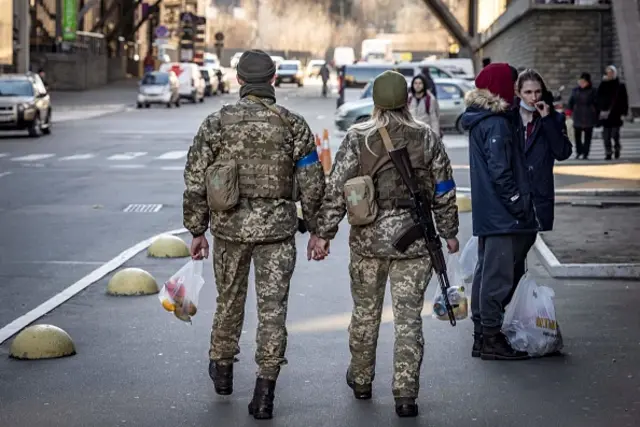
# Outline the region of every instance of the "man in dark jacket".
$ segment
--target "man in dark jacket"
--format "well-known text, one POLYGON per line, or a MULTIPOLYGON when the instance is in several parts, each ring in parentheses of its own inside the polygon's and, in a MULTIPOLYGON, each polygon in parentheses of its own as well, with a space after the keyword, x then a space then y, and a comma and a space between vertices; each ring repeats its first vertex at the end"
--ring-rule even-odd
POLYGON ((473 281, 471 302, 474 327, 474 340, 472 356, 490 360, 520 360, 529 358, 527 353, 515 351, 501 331, 505 303, 514 285, 514 265, 523 260, 535 237, 536 227, 526 174, 522 164, 522 151, 513 141, 513 133, 508 114, 510 103, 515 97, 513 74, 508 64, 492 63, 483 69, 476 78, 476 88, 465 97, 467 108, 462 118, 463 127, 469 131, 470 174, 472 197, 473 235, 478 237, 478 259, 473 281))
POLYGON ((606 155, 605 160, 611 160, 613 154, 617 160, 620 156, 621 147, 620 142, 620 128, 623 124, 622 117, 627 115, 629 107, 626 86, 620 81, 616 67, 610 64, 606 69, 604 78, 597 91, 597 107, 600 121, 599 123, 603 128, 602 132, 606 155), (612 138, 614 143, 612 148, 612 138))

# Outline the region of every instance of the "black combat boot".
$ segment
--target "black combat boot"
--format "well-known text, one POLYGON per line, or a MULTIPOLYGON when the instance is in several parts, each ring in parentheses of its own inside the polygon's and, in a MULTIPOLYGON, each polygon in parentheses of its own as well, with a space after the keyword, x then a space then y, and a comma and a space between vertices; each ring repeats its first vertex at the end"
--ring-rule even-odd
POLYGON ((346 375, 346 380, 347 384, 353 391, 355 398, 361 400, 367 400, 372 398, 372 385, 371 383, 363 385, 358 384, 351 380, 348 371, 346 375))
POLYGON ((414 398, 406 397, 395 398, 395 408, 396 414, 400 417, 416 417, 418 414, 418 406, 414 398))
POLYGON ((257 378, 252 400, 248 406, 249 414, 253 416, 256 419, 271 419, 273 415, 273 411, 274 393, 276 381, 261 378, 257 378))
POLYGON ((531 357, 525 352, 518 351, 512 348, 505 335, 500 332, 495 332, 491 333, 483 332, 483 342, 481 354, 481 360, 526 360, 531 357))
POLYGON ((223 364, 216 363, 215 361, 211 360, 209 366, 209 375, 213 382, 216 393, 220 395, 231 395, 233 391, 233 363, 223 364))
POLYGON ((472 350, 472 357, 480 357, 481 355, 482 348, 483 344, 483 335, 480 333, 475 333, 473 334, 474 340, 472 350))

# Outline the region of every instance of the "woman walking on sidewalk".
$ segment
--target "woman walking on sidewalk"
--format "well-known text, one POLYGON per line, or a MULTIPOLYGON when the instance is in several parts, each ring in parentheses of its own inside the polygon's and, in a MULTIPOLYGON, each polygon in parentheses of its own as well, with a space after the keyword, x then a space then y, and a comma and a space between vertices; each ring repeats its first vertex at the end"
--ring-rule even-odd
POLYGON ((629 106, 626 86, 619 80, 616 66, 610 65, 606 69, 603 81, 600 85, 597 92, 597 106, 599 114, 599 123, 603 128, 602 133, 606 156, 604 160, 611 160, 613 154, 617 160, 620 156, 621 147, 620 142, 620 128, 623 124, 622 117, 627 115, 629 106), (614 143, 612 150, 612 138, 614 143))
POLYGON ((590 73, 582 73, 578 82, 578 86, 574 88, 568 102, 568 109, 573 120, 573 131, 575 136, 576 154, 576 159, 579 159, 581 155, 584 160, 588 159, 593 132, 593 129, 597 123, 597 118, 596 89, 592 86, 590 73), (584 134, 584 143, 582 138, 584 134))

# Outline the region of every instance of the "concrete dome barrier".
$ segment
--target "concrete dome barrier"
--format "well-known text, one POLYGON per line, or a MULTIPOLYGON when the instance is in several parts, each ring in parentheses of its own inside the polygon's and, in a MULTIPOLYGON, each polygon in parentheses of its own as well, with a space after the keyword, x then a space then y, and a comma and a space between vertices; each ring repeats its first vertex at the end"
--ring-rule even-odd
POLYGON ((72 339, 67 332, 60 328, 52 325, 33 325, 22 330, 13 341, 10 348, 10 355, 12 358, 25 360, 48 359, 71 356, 77 353, 72 339))
POLYGON ((471 212, 472 209, 471 200, 468 196, 460 194, 456 194, 456 205, 457 203, 459 213, 470 212, 471 212))
POLYGON ((149 247, 147 252, 150 257, 161 258, 182 258, 190 256, 190 251, 188 245, 179 237, 167 234, 166 235, 162 235, 155 239, 149 247))
POLYGON ((139 268, 127 268, 117 272, 110 280, 107 286, 107 294, 117 296, 124 296, 145 295, 156 294, 160 291, 158 285, 154 277, 146 271, 139 268))

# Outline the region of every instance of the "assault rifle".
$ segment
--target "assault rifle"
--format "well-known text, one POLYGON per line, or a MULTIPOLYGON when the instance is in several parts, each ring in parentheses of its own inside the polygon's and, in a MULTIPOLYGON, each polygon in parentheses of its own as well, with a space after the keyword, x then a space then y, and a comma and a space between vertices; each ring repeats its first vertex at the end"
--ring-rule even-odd
POLYGON ((402 148, 394 148, 385 127, 378 128, 388 152, 390 159, 399 173, 403 182, 410 192, 412 216, 415 224, 405 229, 399 237, 394 241, 393 246, 401 252, 405 252, 411 244, 420 238, 424 238, 432 262, 433 268, 438 278, 448 316, 452 326, 456 326, 456 320, 454 312, 448 297, 449 282, 444 255, 442 249, 442 242, 436 232, 429 203, 416 182, 415 175, 406 146, 402 148))

